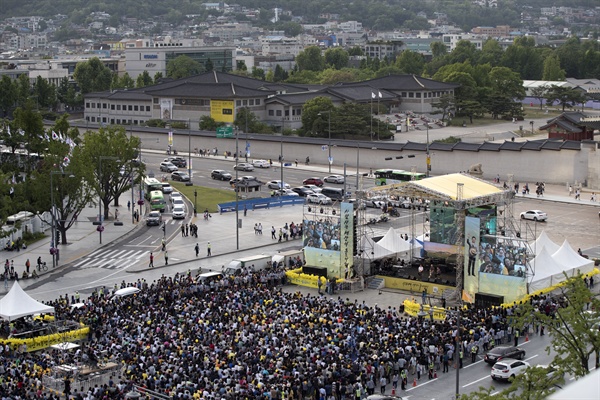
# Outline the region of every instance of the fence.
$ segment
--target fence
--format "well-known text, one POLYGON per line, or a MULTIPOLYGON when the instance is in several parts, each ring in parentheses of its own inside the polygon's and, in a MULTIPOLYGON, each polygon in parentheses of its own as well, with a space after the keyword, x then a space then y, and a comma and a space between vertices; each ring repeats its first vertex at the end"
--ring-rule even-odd
MULTIPOLYGON (((238 211, 242 211, 245 207, 249 210, 254 210, 262 208, 267 208, 281 206, 286 206, 300 204, 305 204, 305 199, 301 197, 291 196, 280 196, 282 197, 260 198, 240 200, 237 203, 238 211)), ((219 213, 232 212, 236 211, 236 202, 229 202, 218 204, 219 213)))

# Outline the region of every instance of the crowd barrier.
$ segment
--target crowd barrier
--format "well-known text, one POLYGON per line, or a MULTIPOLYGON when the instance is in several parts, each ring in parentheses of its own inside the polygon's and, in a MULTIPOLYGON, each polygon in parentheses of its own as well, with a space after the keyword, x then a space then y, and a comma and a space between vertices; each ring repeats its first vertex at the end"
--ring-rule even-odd
POLYGON ((0 340, 0 344, 4 345, 8 344, 12 350, 16 351, 19 350, 30 352, 41 350, 49 347, 53 345, 65 342, 72 342, 86 339, 89 333, 89 327, 83 325, 80 329, 31 338, 23 339, 19 339, 13 338, 0 340))

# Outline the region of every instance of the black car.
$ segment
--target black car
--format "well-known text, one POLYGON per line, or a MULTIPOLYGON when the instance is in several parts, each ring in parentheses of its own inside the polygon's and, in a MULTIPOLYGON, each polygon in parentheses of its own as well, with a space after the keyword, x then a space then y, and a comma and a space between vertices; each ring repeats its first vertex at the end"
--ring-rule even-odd
POLYGON ((231 174, 224 170, 213 170, 211 173, 211 178, 216 180, 229 181, 233 178, 231 174))
POLYGON ((174 157, 171 162, 176 166, 180 168, 185 168, 187 165, 187 163, 185 159, 180 157, 174 157))
POLYGON ((514 346, 498 346, 489 351, 484 357, 484 361, 489 364, 495 364, 496 362, 506 358, 518 359, 521 360, 525 357, 526 351, 514 346))
POLYGON ((299 196, 304 197, 315 192, 310 189, 302 187, 297 187, 295 188, 290 189, 299 195, 299 196))
POLYGON ((147 226, 151 226, 153 225, 158 226, 162 224, 162 214, 158 211, 151 211, 146 219, 146 224, 147 226))
POLYGON ((187 173, 180 171, 176 171, 171 174, 171 179, 177 181, 187 182, 190 181, 190 177, 187 173))

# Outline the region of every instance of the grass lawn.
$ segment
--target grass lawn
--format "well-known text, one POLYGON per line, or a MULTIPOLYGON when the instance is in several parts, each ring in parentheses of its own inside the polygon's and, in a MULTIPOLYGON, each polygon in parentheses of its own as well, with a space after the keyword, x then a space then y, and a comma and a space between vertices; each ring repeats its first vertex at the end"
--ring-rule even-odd
POLYGON ((208 207, 209 212, 214 213, 218 212, 217 204, 226 202, 235 201, 235 194, 233 190, 226 190, 194 185, 192 186, 186 186, 185 183, 171 181, 170 183, 174 189, 178 191, 188 198, 194 204, 194 191, 197 190, 197 202, 196 206, 198 214, 202 212, 208 207))
MULTIPOLYGON (((525 130, 529 123, 529 119, 534 119, 545 118, 550 119, 561 114, 562 110, 558 111, 555 107, 549 107, 547 114, 543 108, 541 111, 538 104, 537 108, 534 104, 534 107, 524 106, 524 121, 517 121, 517 125, 523 125, 525 130)), ((472 125, 470 122, 468 117, 455 117, 449 124, 453 126, 462 126, 464 120, 466 121, 467 127, 484 126, 493 125, 504 122, 510 122, 510 120, 495 119, 491 118, 489 114, 485 114, 482 118, 474 118, 472 125)))

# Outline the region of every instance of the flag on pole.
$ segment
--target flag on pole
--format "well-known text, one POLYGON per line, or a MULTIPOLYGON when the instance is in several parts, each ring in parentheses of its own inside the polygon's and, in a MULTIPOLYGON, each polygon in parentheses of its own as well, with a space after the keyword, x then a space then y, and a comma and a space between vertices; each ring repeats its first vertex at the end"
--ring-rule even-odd
POLYGON ((11 182, 14 184, 16 184, 16 179, 14 173, 12 176, 11 182))
POLYGON ((18 133, 22 136, 26 135, 25 134, 25 133, 22 129, 18 129, 18 133))
POLYGON ((378 97, 381 98, 382 98, 382 95, 380 91, 378 93, 378 97))
POLYGON ((52 130, 52 139, 54 140, 58 140, 59 138, 59 137, 54 130, 53 132, 52 130))
POLYGON ((11 195, 11 197, 14 193, 14 187, 11 187, 9 191, 9 195, 11 195))
POLYGON ((10 138, 11 136, 10 126, 7 126, 7 133, 10 138))
POLYGON ((63 160, 63 164, 66 168, 69 165, 70 161, 69 157, 67 156, 65 156, 63 160))
POLYGON ((376 98, 375 92, 374 94, 373 92, 371 93, 372 99, 376 98))
POLYGON ((44 132, 44 137, 46 141, 49 141, 49 137, 46 132, 45 134, 44 132))

